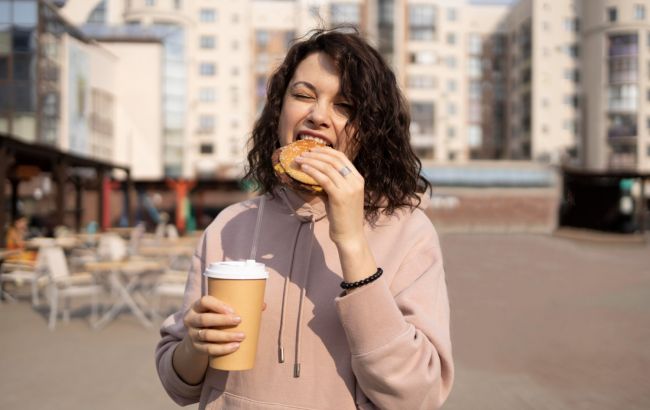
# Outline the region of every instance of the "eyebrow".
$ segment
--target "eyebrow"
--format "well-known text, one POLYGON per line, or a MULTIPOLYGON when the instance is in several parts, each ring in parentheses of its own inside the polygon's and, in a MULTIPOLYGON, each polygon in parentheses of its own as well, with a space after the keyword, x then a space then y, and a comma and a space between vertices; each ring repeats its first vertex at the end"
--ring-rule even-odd
POLYGON ((315 86, 312 84, 308 82, 304 81, 299 81, 292 84, 291 84, 290 88, 295 88, 299 86, 304 86, 308 88, 312 91, 315 92, 317 91, 315 86))

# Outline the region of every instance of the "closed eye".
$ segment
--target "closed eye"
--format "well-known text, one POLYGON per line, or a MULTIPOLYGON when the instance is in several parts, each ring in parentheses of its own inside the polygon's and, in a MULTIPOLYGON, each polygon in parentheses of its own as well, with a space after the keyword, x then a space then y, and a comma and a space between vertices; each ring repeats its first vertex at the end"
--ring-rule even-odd
POLYGON ((352 112, 353 108, 352 104, 342 102, 340 103, 336 103, 335 105, 337 108, 339 110, 345 114, 346 115, 350 115, 352 112))
POLYGON ((295 98, 300 99, 309 99, 313 98, 312 96, 300 93, 294 93, 291 95, 295 98))

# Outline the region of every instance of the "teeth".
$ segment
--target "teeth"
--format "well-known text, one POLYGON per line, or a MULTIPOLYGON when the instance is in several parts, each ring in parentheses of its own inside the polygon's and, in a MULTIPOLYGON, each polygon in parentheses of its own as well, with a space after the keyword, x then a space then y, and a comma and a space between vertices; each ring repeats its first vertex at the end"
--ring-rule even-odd
POLYGON ((329 143, 323 139, 309 135, 299 134, 298 139, 301 140, 311 140, 319 143, 323 145, 329 145, 329 143))

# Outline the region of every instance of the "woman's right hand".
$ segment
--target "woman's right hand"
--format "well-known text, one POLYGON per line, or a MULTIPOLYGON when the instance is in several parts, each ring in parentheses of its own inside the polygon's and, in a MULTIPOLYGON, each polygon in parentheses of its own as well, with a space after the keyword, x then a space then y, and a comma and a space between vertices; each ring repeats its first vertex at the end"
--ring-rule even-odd
POLYGON ((239 347, 241 342, 246 336, 240 332, 232 332, 224 329, 236 326, 241 322, 241 318, 237 316, 233 309, 222 301, 212 296, 203 296, 195 302, 184 316, 184 324, 188 331, 188 337, 190 338, 192 348, 198 353, 211 356, 222 356, 236 351, 239 347))

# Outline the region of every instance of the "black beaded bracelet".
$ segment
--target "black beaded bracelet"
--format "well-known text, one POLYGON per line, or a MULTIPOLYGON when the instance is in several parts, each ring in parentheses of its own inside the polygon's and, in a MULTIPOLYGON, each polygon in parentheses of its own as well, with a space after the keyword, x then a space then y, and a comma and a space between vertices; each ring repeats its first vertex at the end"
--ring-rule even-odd
POLYGON ((366 278, 359 281, 350 283, 345 281, 340 284, 341 288, 348 290, 348 289, 352 289, 360 287, 370 283, 378 279, 383 273, 382 268, 377 268, 377 271, 372 275, 366 278))

